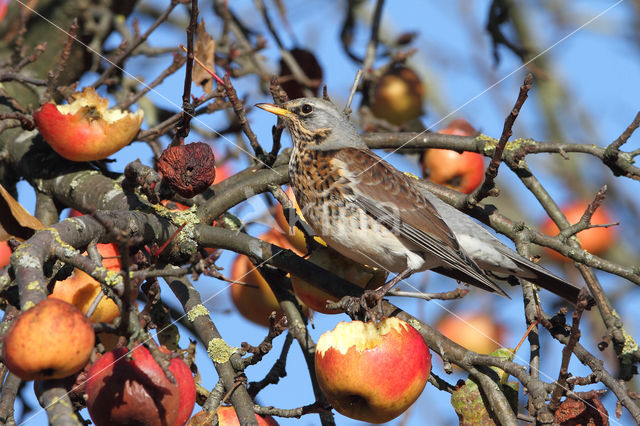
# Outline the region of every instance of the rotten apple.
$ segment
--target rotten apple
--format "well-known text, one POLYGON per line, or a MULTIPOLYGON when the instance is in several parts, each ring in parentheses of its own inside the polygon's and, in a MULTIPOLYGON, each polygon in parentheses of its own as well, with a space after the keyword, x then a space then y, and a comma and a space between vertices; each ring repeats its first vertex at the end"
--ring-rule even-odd
MULTIPOLYGON (((146 347, 140 345, 135 347, 129 355, 127 349, 122 347, 106 353, 95 362, 87 374, 86 390, 87 396, 87 407, 92 420, 97 426, 139 424, 158 426, 180 426, 185 424, 191 414, 195 401, 195 383, 189 367, 179 358, 171 359, 169 368, 176 380, 176 384, 171 383, 146 347)), ((163 352, 169 352, 165 348, 163 352)))

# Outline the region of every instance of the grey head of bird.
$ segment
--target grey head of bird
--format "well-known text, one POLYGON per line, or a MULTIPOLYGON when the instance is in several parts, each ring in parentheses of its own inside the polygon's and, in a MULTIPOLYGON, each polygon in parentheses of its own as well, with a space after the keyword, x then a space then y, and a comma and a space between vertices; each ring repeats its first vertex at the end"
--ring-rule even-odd
POLYGON ((329 101, 318 98, 299 98, 284 103, 279 106, 267 103, 256 104, 259 108, 277 115, 282 118, 291 135, 294 145, 300 148, 303 146, 307 149, 318 150, 331 150, 345 148, 368 148, 360 137, 356 128, 345 114, 329 101))

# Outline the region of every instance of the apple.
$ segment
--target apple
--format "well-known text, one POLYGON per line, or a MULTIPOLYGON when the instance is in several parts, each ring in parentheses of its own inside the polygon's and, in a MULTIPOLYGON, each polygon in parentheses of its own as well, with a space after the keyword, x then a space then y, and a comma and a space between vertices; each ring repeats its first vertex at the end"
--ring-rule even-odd
POLYGON ((399 65, 394 67, 383 76, 382 76, 374 87, 371 102, 371 110, 376 117, 382 118, 393 124, 400 126, 418 118, 422 115, 423 111, 422 107, 424 94, 424 88, 418 75, 411 69, 403 65, 399 65))
MULTIPOLYGON (((583 230, 576 234, 582 248, 592 254, 598 255, 603 253, 615 245, 617 241, 617 232, 615 227, 600 227, 583 230)), ((578 201, 566 205, 561 208, 568 221, 573 224, 579 221, 590 203, 586 201, 578 201)), ((591 224, 606 224, 614 222, 610 213, 602 204, 594 213, 591 219, 591 224)), ((551 219, 547 217, 541 227, 541 232, 554 236, 559 233, 559 229, 551 219)), ((556 261, 570 261, 570 259, 551 249, 545 247, 545 252, 556 261)))
POLYGON ((506 333, 504 327, 496 323, 490 315, 482 313, 468 313, 459 315, 448 314, 439 320, 435 328, 439 331, 446 337, 472 351, 482 354, 489 354, 502 345, 504 341, 506 333))
MULTIPOLYGON (((67 302, 81 310, 83 314, 87 313, 98 295, 102 293, 102 289, 100 283, 92 277, 79 269, 75 269, 70 277, 62 281, 56 282, 53 290, 49 297, 67 302)), ((114 301, 105 296, 100 301, 90 318, 90 322, 105 322, 110 323, 121 314, 114 301)), ((97 244, 98 251, 103 258, 102 263, 104 267, 112 271, 117 272, 121 271, 121 264, 118 247, 114 244, 97 244)))
POLYGON ((3 241, 1 242, 0 243, 0 269, 4 268, 6 266, 10 263, 10 259, 12 252, 10 247, 9 246, 8 241, 3 241))
MULTIPOLYGON (((360 264, 349 259, 337 252, 329 248, 317 247, 312 253, 308 260, 313 263, 364 289, 374 289, 379 287, 385 283, 387 274, 384 270, 374 268, 360 264)), ((342 310, 334 310, 326 308, 327 301, 338 301, 338 298, 314 286, 292 274, 291 280, 294 291, 297 297, 307 306, 315 311, 327 314, 337 314, 342 313, 342 310)))
MULTIPOLYGON (((221 406, 215 411, 202 411, 194 415, 187 424, 189 426, 203 426, 212 425, 216 414, 218 418, 218 425, 223 426, 241 426, 234 408, 231 406, 221 406)), ((259 426, 276 426, 279 424, 270 416, 263 416, 256 414, 256 419, 259 426)))
MULTIPOLYGON (((426 150, 423 155, 421 163, 424 177, 435 183, 449 187, 463 193, 469 194, 481 184, 484 178, 484 159, 482 154, 465 151, 461 153, 452 150, 431 148, 426 150)), ((465 119, 455 119, 448 126, 437 133, 462 136, 474 136, 478 133, 465 119)))
POLYGON ((316 346, 315 369, 319 386, 327 399, 338 412, 350 418, 373 423, 382 423, 394 419, 410 407, 420 395, 426 385, 431 369, 431 356, 428 348, 418 331, 406 322, 394 317, 381 319, 380 323, 355 321, 339 323, 334 330, 322 334, 316 346))
MULTIPOLYGON (((255 287, 239 284, 231 284, 231 297, 234 304, 240 313, 247 319, 257 324, 265 326, 269 326, 269 317, 272 311, 277 311, 277 319, 283 315, 278 302, 271 289, 258 270, 251 262, 247 256, 242 255, 238 255, 231 266, 231 280, 249 284, 257 287, 255 287)), ((291 246, 285 235, 275 228, 258 237, 269 243, 277 245, 285 249, 291 249, 299 255, 302 254, 291 246)), ((308 314, 307 307, 303 307, 308 314)))
POLYGON ((117 109, 108 109, 108 100, 99 96, 92 87, 87 87, 82 92, 78 92, 73 95, 73 102, 62 105, 57 105, 51 102, 45 104, 33 115, 37 128, 45 140, 56 153, 71 161, 95 161, 104 159, 126 146, 134 139, 143 121, 143 112, 140 108, 135 114, 117 109))
POLYGON ((43 380, 63 378, 75 373, 85 366, 92 352, 95 341, 95 336, 91 323, 80 310, 68 303, 55 299, 45 299, 30 309, 21 313, 12 324, 5 335, 2 351, 3 362, 12 373, 24 380, 43 380))
MULTIPOLYGON (((169 368, 176 380, 176 385, 170 382, 147 348, 139 344, 129 353, 123 346, 106 353, 95 362, 87 374, 86 389, 88 410, 92 420, 97 426, 110 425, 142 424, 155 426, 168 425, 179 426, 184 425, 189 418, 195 403, 195 383, 189 367, 181 359, 173 358, 170 363, 169 368)), ((164 353, 169 351, 163 348, 164 353)))
MULTIPOLYGON (((102 291, 100 283, 89 275, 79 269, 75 269, 71 276, 63 281, 57 282, 54 287, 53 292, 47 297, 64 301, 73 305, 79 309, 83 314, 87 314, 95 299, 102 291)), ((110 323, 119 316, 119 310, 114 301, 104 295, 89 318, 91 322, 105 322, 110 323)))

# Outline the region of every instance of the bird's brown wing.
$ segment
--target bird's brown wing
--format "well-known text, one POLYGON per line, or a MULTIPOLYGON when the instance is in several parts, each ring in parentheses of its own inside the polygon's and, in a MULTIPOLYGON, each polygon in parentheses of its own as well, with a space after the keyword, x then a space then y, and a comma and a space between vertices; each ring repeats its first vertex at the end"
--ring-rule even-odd
POLYGON ((369 150, 354 148, 346 148, 337 151, 331 161, 341 172, 342 178, 354 184, 345 186, 352 192, 344 194, 375 219, 411 245, 426 255, 435 257, 442 263, 444 268, 455 272, 456 278, 489 291, 497 292, 506 296, 503 290, 490 280, 487 276, 459 245, 453 233, 431 204, 414 185, 411 179, 369 150))

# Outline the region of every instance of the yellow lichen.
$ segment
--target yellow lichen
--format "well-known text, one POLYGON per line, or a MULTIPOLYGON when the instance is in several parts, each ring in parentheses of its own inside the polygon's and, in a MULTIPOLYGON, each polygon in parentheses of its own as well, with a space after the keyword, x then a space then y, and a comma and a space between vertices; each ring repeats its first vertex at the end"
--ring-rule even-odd
POLYGON ((197 318, 201 316, 207 316, 209 315, 209 311, 202 304, 198 304, 194 306, 186 313, 188 321, 192 322, 197 318))
POLYGON ((213 338, 209 343, 207 348, 207 352, 209 356, 215 363, 219 364, 227 362, 232 355, 237 351, 237 348, 232 347, 226 344, 223 339, 219 338, 213 338))

